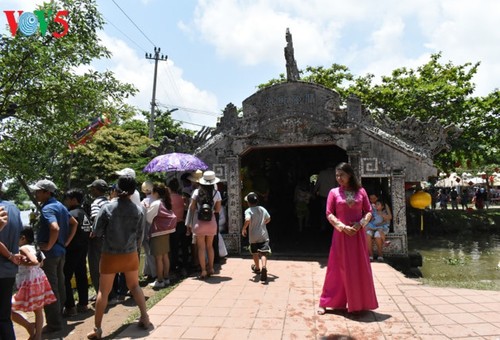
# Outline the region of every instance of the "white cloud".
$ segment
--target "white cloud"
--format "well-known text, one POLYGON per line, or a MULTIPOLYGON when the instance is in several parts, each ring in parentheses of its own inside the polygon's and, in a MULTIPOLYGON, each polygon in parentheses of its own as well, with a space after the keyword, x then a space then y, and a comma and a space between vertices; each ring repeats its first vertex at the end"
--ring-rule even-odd
POLYGON ((405 1, 387 0, 383 1, 361 0, 350 1, 336 0, 257 0, 252 2, 241 0, 199 0, 190 31, 199 34, 200 39, 212 45, 220 58, 245 65, 269 64, 283 66, 283 53, 285 29, 289 27, 293 36, 296 59, 300 68, 310 65, 329 65, 334 62, 345 64, 359 76, 369 72, 379 76, 400 67, 415 67, 428 61, 430 53, 443 52, 443 62, 450 60, 455 64, 482 61, 480 68, 474 80, 478 85, 477 94, 483 94, 493 90, 497 86, 500 75, 500 49, 496 48, 500 40, 500 31, 497 24, 500 2, 495 0, 481 0, 474 2, 467 0, 409 0, 405 1))
POLYGON ((499 87, 500 71, 500 51, 498 47, 500 40, 500 31, 498 27, 498 13, 500 13, 500 2, 487 0, 472 2, 460 0, 454 1, 442 1, 441 9, 442 13, 440 20, 434 27, 433 32, 429 34, 429 46, 437 51, 443 51, 443 59, 457 64, 481 62, 478 73, 474 80, 478 84, 477 93, 483 95, 490 92, 499 87))

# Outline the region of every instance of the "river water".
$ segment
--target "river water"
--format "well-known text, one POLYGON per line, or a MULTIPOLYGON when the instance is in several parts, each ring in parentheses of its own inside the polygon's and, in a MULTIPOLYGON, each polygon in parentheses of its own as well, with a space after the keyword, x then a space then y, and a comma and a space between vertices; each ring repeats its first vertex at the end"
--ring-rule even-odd
POLYGON ((409 238, 409 251, 417 251, 423 256, 423 266, 420 268, 424 278, 437 283, 444 282, 455 282, 459 286, 471 286, 482 285, 489 289, 500 290, 500 235, 496 234, 487 235, 469 233, 471 234, 453 236, 447 235, 446 239, 442 238, 434 238, 428 239, 417 236, 409 238))

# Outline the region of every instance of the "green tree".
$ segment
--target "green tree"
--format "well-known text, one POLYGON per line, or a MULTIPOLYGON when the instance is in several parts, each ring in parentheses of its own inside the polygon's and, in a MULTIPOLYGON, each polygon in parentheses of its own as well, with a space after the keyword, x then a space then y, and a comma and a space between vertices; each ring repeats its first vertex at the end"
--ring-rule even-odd
POLYGON ((2 192, 2 198, 6 200, 10 200, 14 201, 17 205, 21 205, 24 201, 30 200, 28 196, 21 186, 19 182, 15 180, 8 182, 8 184, 4 182, 4 189, 2 192))
MULTIPOLYGON (((68 162, 67 168, 72 167, 70 186, 84 187, 97 178, 101 178, 111 183, 116 179, 115 171, 127 167, 133 168, 136 172, 139 183, 147 179, 152 179, 160 181, 164 178, 164 174, 143 174, 142 170, 156 154, 152 155, 146 151, 152 147, 159 149, 165 136, 170 141, 182 134, 193 135, 192 131, 181 128, 180 124, 173 121, 169 111, 158 110, 155 117, 155 139, 151 140, 148 136, 149 132, 148 124, 149 118, 148 112, 144 111, 140 112, 144 119, 130 118, 137 115, 130 111, 126 118, 101 129, 89 140, 84 144, 76 147, 72 156, 67 158, 71 161, 71 167, 68 162)), ((172 147, 176 148, 175 143, 170 143, 172 147)))
MULTIPOLYGON (((135 90, 131 85, 120 83, 111 72, 98 72, 90 70, 77 73, 74 69, 87 65, 93 60, 110 57, 109 51, 99 43, 97 32, 103 28, 104 21, 97 10, 95 0, 55 0, 41 6, 43 10, 52 10, 52 14, 62 9, 68 10, 69 33, 64 37, 57 39, 50 35, 42 36, 36 34, 28 37, 18 33, 15 37, 1 36, 0 44, 0 177, 21 177, 30 181, 45 175, 52 176, 57 183, 61 182, 67 169, 63 168, 69 155, 68 144, 73 141, 73 134, 98 116, 104 113, 108 114, 115 121, 127 110, 122 101, 129 95, 134 94, 135 90)), ((49 26, 48 32, 59 31, 61 27, 52 22, 49 26)))
POLYGON ((376 117, 383 115, 395 120, 401 120, 412 115, 423 121, 436 118, 442 125, 454 124, 463 130, 461 137, 450 141, 451 150, 442 152, 436 156, 435 161, 439 168, 446 170, 452 170, 459 164, 469 163, 481 167, 498 160, 498 132, 500 124, 498 93, 493 93, 483 98, 473 96, 475 86, 473 78, 477 72, 480 63, 466 63, 462 65, 455 65, 450 62, 444 64, 440 62, 441 53, 431 55, 429 62, 415 69, 401 68, 394 70, 390 76, 383 76, 380 84, 373 84, 373 75, 357 78, 349 91, 355 93, 376 117))
POLYGON ((138 182, 145 180, 145 176, 141 171, 146 165, 149 159, 144 156, 144 152, 149 144, 149 138, 115 124, 101 129, 94 135, 91 141, 83 145, 75 147, 72 159, 71 187, 85 187, 97 178, 103 179, 110 183, 116 179, 115 171, 128 167, 136 170, 138 182))

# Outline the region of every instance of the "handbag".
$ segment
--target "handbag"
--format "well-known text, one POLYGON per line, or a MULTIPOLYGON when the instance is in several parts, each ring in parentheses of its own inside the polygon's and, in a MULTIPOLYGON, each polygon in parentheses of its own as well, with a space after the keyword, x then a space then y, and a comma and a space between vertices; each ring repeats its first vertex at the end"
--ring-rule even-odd
POLYGON ((218 246, 219 256, 222 257, 226 257, 228 254, 228 252, 224 242, 224 240, 221 234, 219 232, 218 235, 218 246))

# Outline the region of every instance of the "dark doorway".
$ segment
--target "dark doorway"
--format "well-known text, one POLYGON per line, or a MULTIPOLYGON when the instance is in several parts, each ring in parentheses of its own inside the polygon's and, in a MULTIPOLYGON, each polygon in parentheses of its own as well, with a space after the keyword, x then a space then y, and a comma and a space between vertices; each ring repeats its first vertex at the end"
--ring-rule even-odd
MULTIPOLYGON (((297 215, 296 196, 295 192, 298 184, 307 185, 311 193, 313 192, 315 176, 330 163, 334 165, 348 160, 345 150, 334 145, 278 147, 268 148, 253 148, 243 155, 241 159, 241 168, 243 180, 242 191, 242 198, 251 191, 257 192, 261 205, 268 210, 271 216, 271 221, 268 227, 273 253, 298 255, 327 254, 331 241, 332 229, 321 230, 320 219, 324 212, 324 207, 319 205, 319 201, 313 194, 307 206, 309 218, 300 231, 297 215)), ((244 247, 248 239, 243 239, 244 247)), ((243 204, 243 211, 248 207, 243 204)))

